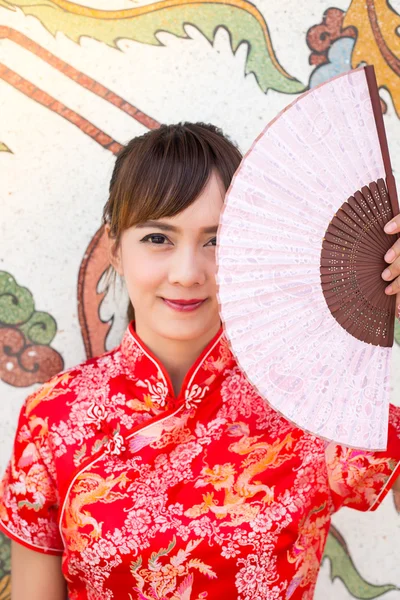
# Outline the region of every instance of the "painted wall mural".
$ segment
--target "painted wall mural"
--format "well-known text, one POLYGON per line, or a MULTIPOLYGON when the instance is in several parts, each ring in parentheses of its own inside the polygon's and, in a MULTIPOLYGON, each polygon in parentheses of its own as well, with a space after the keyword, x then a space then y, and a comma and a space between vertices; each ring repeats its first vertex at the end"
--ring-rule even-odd
POLYGON ((48 313, 36 311, 32 295, 27 288, 19 286, 13 277, 8 273, 0 271, 0 377, 7 384, 18 387, 26 387, 36 383, 42 383, 63 369, 64 363, 60 354, 49 346, 55 336, 57 328, 55 320, 48 313))
MULTIPOLYGON (((246 151, 266 123, 297 94, 366 61, 375 65, 395 171, 400 171, 400 14, 400 2, 381 0, 337 0, 334 6, 311 0, 303 7, 294 0, 262 0, 252 3, 245 0, 116 0, 112 4, 104 0, 43 0, 0 0, 0 158, 2 247, 0 269, 0 312, 1 470, 6 466, 20 405, 34 386, 62 370, 117 344, 126 324, 127 299, 123 291, 104 288, 104 275, 108 265, 103 229, 99 225, 115 155, 129 138, 167 122, 186 120, 210 121, 222 127, 246 151)), ((316 593, 317 600, 384 598, 390 600, 400 599, 398 552, 400 499, 389 494, 377 514, 364 515, 345 509, 335 517, 327 543, 316 593)), ((10 547, 7 538, 0 536, 0 600, 10 599, 10 547)), ((393 402, 400 404, 400 323, 396 323, 393 402)))

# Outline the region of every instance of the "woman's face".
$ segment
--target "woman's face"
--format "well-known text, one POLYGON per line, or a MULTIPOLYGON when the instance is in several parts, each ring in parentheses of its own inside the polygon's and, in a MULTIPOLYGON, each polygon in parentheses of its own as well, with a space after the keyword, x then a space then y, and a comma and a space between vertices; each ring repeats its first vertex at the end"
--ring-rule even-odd
POLYGON ((166 218, 131 227, 123 232, 118 250, 114 260, 114 268, 124 277, 131 302, 135 311, 136 329, 153 336, 184 341, 215 335, 220 326, 220 320, 216 295, 216 261, 215 257, 216 235, 225 193, 223 185, 217 174, 213 173, 203 191, 193 204, 173 218, 166 218), (166 304, 165 300, 204 300, 200 307, 191 311, 178 311, 166 304))

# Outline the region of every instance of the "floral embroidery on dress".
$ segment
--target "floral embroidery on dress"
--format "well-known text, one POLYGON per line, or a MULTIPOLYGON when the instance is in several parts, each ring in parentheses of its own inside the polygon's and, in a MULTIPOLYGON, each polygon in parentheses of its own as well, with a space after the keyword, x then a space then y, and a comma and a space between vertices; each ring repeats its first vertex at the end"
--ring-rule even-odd
POLYGON ((168 388, 162 381, 158 381, 155 385, 152 385, 149 380, 146 379, 145 381, 150 391, 151 402, 158 404, 161 408, 165 406, 166 400, 168 393, 168 388))
POLYGON ((391 407, 388 452, 367 453, 324 442, 296 428, 278 414, 255 392, 236 362, 221 329, 188 372, 183 389, 176 399, 168 373, 138 338, 131 324, 119 347, 54 378, 29 397, 21 411, 13 454, 0 486, 0 528, 10 537, 34 550, 61 555, 70 600, 116 600, 123 597, 133 600, 196 600, 219 597, 229 600, 311 600, 332 512, 344 505, 368 511, 381 502, 399 467, 400 408, 391 407))
MULTIPOLYGON (((166 558, 176 546, 176 538, 174 537, 168 546, 152 553, 148 561, 148 568, 142 568, 142 557, 131 563, 131 572, 137 583, 134 591, 138 593, 141 600, 153 600, 157 599, 168 600, 189 600, 193 598, 192 591, 196 570, 211 579, 218 577, 210 566, 196 558, 191 558, 191 554, 202 541, 201 539, 190 541, 185 547, 178 550, 167 562, 166 558)), ((197 594, 195 599, 208 598, 208 593, 204 591, 197 594)))
POLYGON ((202 387, 196 384, 195 384, 190 388, 185 391, 185 405, 187 409, 193 408, 198 404, 199 404, 204 397, 207 392, 209 388, 208 386, 202 387))

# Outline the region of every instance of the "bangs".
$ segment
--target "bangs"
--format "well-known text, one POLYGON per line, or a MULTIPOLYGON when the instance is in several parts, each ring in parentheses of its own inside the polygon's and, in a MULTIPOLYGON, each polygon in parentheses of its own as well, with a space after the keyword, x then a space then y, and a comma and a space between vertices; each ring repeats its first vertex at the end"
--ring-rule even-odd
POLYGON ((111 230, 118 239, 123 230, 151 219, 155 220, 175 216, 193 203, 203 191, 213 171, 218 174, 226 191, 241 160, 242 156, 237 147, 215 127, 210 125, 184 123, 179 125, 167 126, 163 125, 157 130, 149 132, 138 138, 134 138, 122 151, 120 156, 126 154, 114 180, 110 186, 110 199, 114 208, 108 216, 111 230), (126 153, 130 145, 130 152, 126 153))

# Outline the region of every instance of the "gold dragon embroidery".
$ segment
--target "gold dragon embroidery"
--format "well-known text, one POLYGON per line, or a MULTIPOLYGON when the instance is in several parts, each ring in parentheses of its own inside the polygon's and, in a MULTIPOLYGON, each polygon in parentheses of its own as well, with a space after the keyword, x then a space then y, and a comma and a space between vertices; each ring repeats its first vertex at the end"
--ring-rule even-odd
POLYGON ((214 499, 214 492, 209 492, 203 495, 203 503, 193 506, 185 512, 185 516, 194 517, 211 512, 220 519, 231 516, 231 524, 237 525, 255 518, 260 510, 259 505, 246 504, 246 500, 255 497, 259 492, 263 492, 262 502, 269 504, 274 501, 274 486, 271 487, 259 481, 254 481, 254 477, 262 473, 269 468, 277 468, 285 462, 293 458, 293 453, 282 453, 283 450, 290 450, 295 440, 290 433, 282 440, 277 440, 272 443, 258 441, 262 436, 249 437, 249 428, 245 423, 239 422, 228 425, 228 436, 241 436, 239 440, 229 445, 229 450, 240 455, 249 455, 239 466, 243 469, 238 475, 233 463, 218 464, 213 467, 206 466, 202 470, 200 478, 196 482, 195 487, 213 486, 215 491, 224 490, 223 504, 214 499))
POLYGON ((72 491, 72 495, 65 512, 65 528, 67 532, 68 540, 68 544, 74 550, 80 551, 84 550, 87 545, 90 538, 99 539, 102 534, 102 526, 104 522, 99 522, 83 507, 96 503, 94 502, 111 503, 118 499, 122 499, 127 495, 113 490, 117 486, 124 488, 129 480, 124 472, 117 477, 111 475, 105 478, 95 473, 82 473, 78 477, 72 491), (89 533, 83 533, 79 530, 89 525, 93 530, 89 533))

